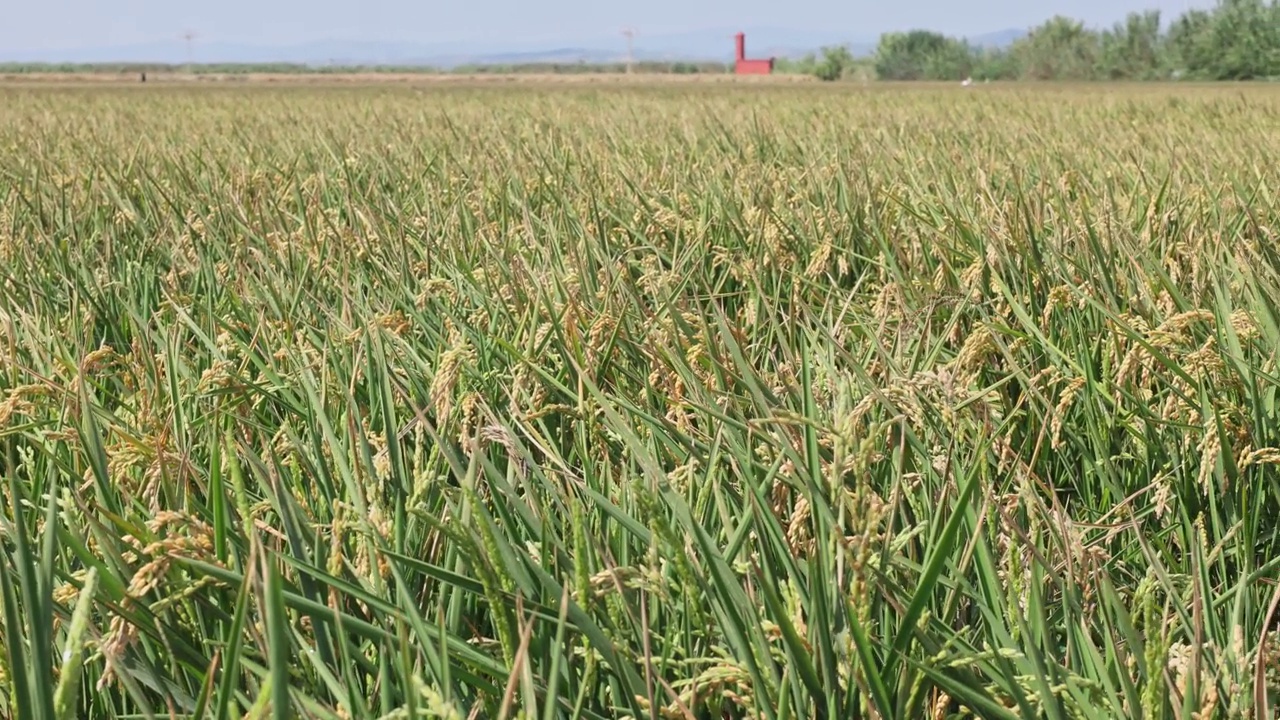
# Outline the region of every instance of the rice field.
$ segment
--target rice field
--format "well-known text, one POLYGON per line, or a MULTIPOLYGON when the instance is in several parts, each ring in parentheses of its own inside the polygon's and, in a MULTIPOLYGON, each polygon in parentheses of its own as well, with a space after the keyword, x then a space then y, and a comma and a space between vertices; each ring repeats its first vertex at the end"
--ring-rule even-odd
POLYGON ((1280 171, 1280 90, 1265 87, 1107 86, 863 87, 527 84, 478 86, 0 87, 0 689, 1 718, 717 718, 1269 718, 1280 700, 1280 416, 1280 171))

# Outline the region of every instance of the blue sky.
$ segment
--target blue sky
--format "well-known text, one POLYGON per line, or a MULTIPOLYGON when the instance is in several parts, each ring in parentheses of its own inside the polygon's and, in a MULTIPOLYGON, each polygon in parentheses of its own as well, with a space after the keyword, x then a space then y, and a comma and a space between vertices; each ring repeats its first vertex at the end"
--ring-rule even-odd
POLYGON ((174 41, 186 28, 199 32, 201 42, 283 45, 329 39, 434 43, 463 42, 497 46, 516 38, 551 44, 562 42, 610 41, 627 25, 636 29, 638 46, 643 36, 732 27, 766 27, 829 33, 837 29, 853 41, 873 37, 886 30, 922 27, 958 34, 973 34, 1032 25, 1058 12, 1096 24, 1110 24, 1132 10, 1160 7, 1169 15, 1191 6, 1211 6, 1214 0, 828 0, 462 0, 106 0, 6 0, 0 27, 0 55, 33 50, 44 51, 174 41))

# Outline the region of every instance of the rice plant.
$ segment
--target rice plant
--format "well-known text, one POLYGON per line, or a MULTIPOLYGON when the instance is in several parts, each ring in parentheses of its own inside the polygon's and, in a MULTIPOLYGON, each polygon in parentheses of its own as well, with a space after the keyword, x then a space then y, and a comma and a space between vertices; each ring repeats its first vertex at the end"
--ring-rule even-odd
POLYGON ((0 717, 25 718, 1047 718, 1269 718, 1278 701, 1280 577, 1280 307, 1279 94, 1270 88, 858 88, 535 85, 511 87, 0 88, 0 640, 0 717))

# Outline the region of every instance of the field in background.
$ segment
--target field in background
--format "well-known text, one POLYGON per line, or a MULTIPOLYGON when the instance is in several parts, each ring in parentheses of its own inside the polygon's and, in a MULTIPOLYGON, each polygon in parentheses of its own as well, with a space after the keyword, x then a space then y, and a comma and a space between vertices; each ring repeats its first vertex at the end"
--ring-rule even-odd
POLYGON ((1262 87, 674 87, 399 87, 0 88, 0 621, 2 717, 39 717, 948 718, 1260 717, 1278 701, 1280 292, 1279 90, 1262 87))
POLYGON ((100 85, 137 85, 145 89, 160 85, 188 84, 237 86, 245 84, 320 85, 421 84, 425 85, 524 84, 658 84, 719 83, 784 84, 817 82, 815 77, 797 74, 778 74, 770 76, 738 76, 730 74, 622 73, 521 73, 409 72, 242 73, 221 74, 205 72, 193 74, 175 72, 147 73, 147 83, 141 83, 139 73, 43 72, 39 73, 0 73, 0 85, 26 86, 79 84, 100 85))

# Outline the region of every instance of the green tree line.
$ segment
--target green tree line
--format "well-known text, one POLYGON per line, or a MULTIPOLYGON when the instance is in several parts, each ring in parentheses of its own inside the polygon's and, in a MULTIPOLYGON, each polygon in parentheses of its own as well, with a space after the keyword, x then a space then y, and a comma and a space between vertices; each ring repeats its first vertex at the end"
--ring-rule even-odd
MULTIPOLYGON (((1212 9, 1187 11, 1166 26, 1158 10, 1133 13, 1109 29, 1095 30, 1072 18, 1055 15, 1005 48, 980 48, 958 38, 924 30, 883 34, 872 59, 875 77, 882 80, 1089 80, 1157 80, 1161 79, 1240 80, 1280 79, 1280 0, 1222 0, 1212 9)), ((805 60, 807 71, 823 79, 832 80, 857 75, 860 65, 846 48, 830 47, 805 60)))

